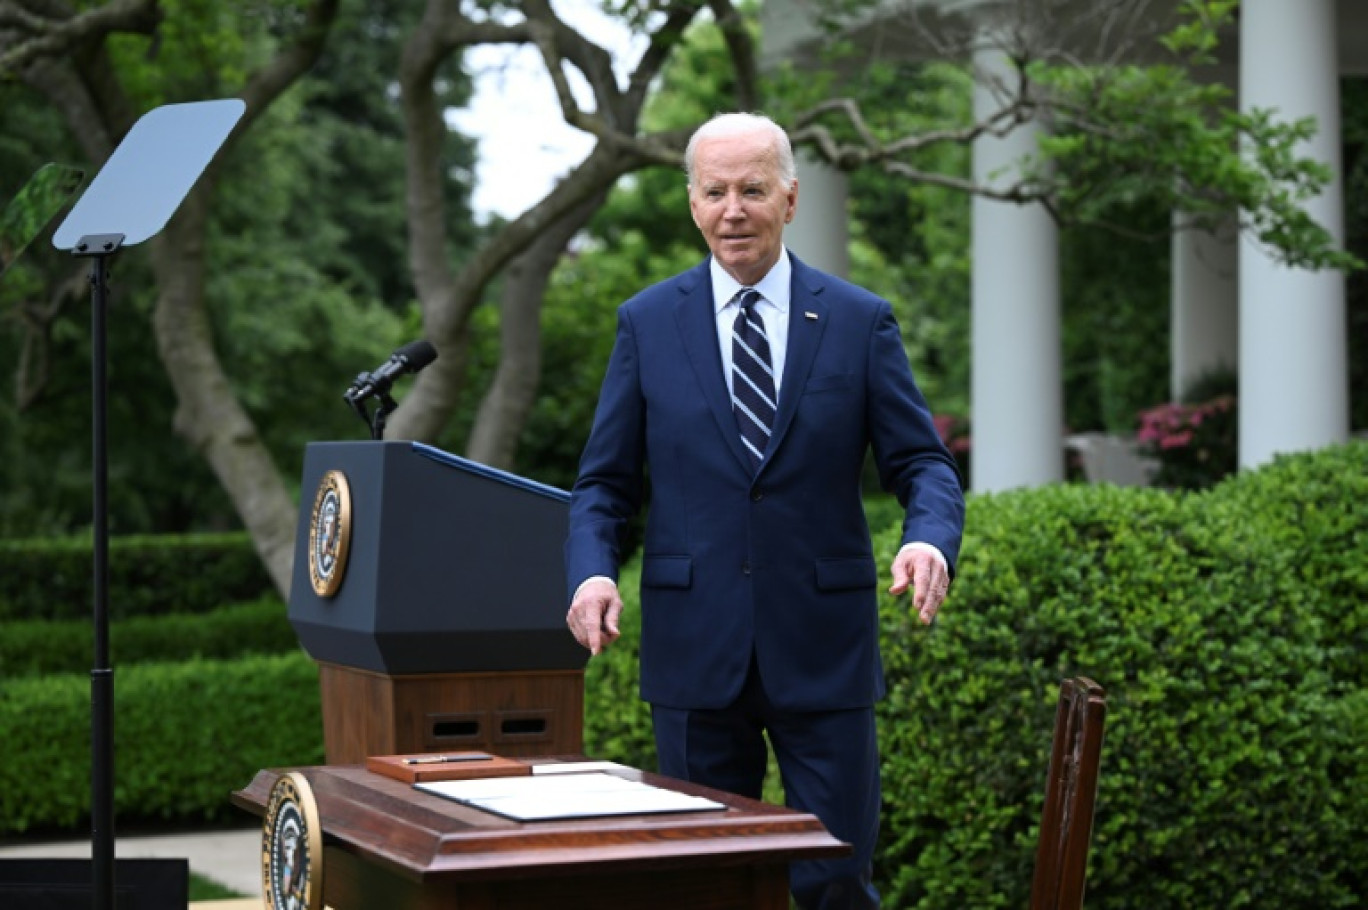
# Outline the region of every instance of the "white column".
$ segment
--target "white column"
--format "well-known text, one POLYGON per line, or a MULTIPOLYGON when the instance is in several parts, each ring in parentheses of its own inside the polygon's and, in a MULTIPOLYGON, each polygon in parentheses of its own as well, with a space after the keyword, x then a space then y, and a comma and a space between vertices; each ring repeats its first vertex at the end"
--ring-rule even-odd
POLYGON ((847 179, 844 174, 800 152, 795 154, 799 193, 797 210, 793 222, 788 225, 784 233, 784 241, 791 251, 806 264, 844 279, 850 275, 848 195, 847 179))
MULTIPOLYGON (((793 222, 784 230, 784 242, 793 253, 808 265, 843 278, 848 278, 850 273, 848 194, 848 182, 844 174, 801 151, 795 151, 795 161, 799 192, 797 211, 793 222)), ((806 44, 821 40, 824 32, 816 22, 813 4, 804 0, 771 0, 761 5, 761 68, 777 67, 806 44)))
MULTIPOLYGON (((1229 231, 1216 234, 1194 229, 1177 229, 1172 240, 1171 311, 1171 371, 1170 394, 1173 401, 1181 400, 1193 381, 1220 368, 1235 369, 1238 363, 1238 319, 1239 305, 1237 275, 1238 267, 1235 230, 1233 224, 1229 231)), ((1174 222, 1182 221, 1179 213, 1174 222)))
MULTIPOLYGON (((975 197, 972 204, 972 488, 981 492, 1056 482, 1063 477, 1063 418, 1057 225, 1039 205, 1018 206, 975 197)), ((1002 138, 979 138, 973 148, 973 175, 978 182, 1011 183, 1013 164, 1036 153, 1039 126, 1028 123, 1002 138)), ((998 108, 992 91, 981 84, 984 72, 1010 80, 1009 66, 997 50, 977 53, 975 63, 981 75, 974 99, 975 114, 981 117, 998 108)))
MULTIPOLYGON (((1242 468, 1267 463, 1276 453, 1314 449, 1347 439, 1349 426, 1347 333, 1344 277, 1339 271, 1312 272, 1281 267, 1246 240, 1239 252, 1240 312, 1239 343, 1240 379, 1239 457, 1242 468)), ((1287 121, 1314 116, 1319 130, 1299 151, 1328 165, 1335 176, 1321 196, 1306 205, 1308 213, 1342 243, 1344 234, 1335 0, 1243 0, 1240 12, 1240 93, 1242 110, 1272 109, 1278 118, 1287 121)))

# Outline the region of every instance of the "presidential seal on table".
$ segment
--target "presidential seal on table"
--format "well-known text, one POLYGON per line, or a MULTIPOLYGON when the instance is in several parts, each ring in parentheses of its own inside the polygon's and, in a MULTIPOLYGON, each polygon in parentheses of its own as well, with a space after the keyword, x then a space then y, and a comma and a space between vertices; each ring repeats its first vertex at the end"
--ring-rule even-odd
POLYGON ((322 856, 322 834, 316 802, 307 779, 299 771, 281 775, 273 787, 266 807, 262 841, 262 865, 265 906, 270 910, 321 910, 323 905, 322 856))

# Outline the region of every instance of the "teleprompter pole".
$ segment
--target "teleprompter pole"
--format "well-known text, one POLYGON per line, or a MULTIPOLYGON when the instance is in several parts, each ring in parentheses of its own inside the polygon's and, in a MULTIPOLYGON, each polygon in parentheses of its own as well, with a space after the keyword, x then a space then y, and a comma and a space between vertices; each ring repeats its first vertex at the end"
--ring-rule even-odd
POLYGON ((114 771, 113 724, 113 671, 109 654, 108 572, 108 409, 107 348, 108 260, 122 246, 123 234, 83 236, 73 249, 73 256, 91 258, 92 314, 92 385, 93 589, 94 659, 91 676, 92 808, 92 885, 94 910, 114 910, 115 886, 115 852, 113 797, 114 771))
POLYGON ((108 260, 122 247, 136 245, 160 232, 240 119, 247 105, 240 98, 166 105, 144 114, 127 133, 53 236, 53 246, 92 260, 92 336, 94 639, 94 666, 91 673, 92 723, 92 865, 95 910, 114 910, 114 826, 113 671, 110 665, 108 621, 107 358, 108 260))

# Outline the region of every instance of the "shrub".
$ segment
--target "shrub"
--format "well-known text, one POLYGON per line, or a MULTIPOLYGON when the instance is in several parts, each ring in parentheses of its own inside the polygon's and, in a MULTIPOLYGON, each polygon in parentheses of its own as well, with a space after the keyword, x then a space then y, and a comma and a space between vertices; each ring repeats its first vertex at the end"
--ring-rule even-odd
POLYGON ((1326 663, 1337 694, 1368 688, 1368 440, 1305 455, 1281 458, 1273 465, 1220 484, 1198 500, 1214 522, 1219 514, 1237 549, 1247 550, 1246 539, 1268 538, 1277 544, 1285 573, 1286 597, 1263 612, 1264 621, 1294 624, 1312 616, 1323 625, 1326 663))
POLYGON ((1299 592, 1292 566, 1304 555, 1303 542, 1275 531, 1283 520, 1281 509, 1249 509, 1235 481, 1217 495, 1185 496, 1108 487, 1059 487, 972 501, 962 571, 940 627, 921 633, 895 609, 886 613, 889 637, 902 642, 889 661, 891 696, 881 707, 887 800, 881 872, 893 907, 1023 907, 1027 900, 1058 680, 1082 672, 1106 686, 1110 704, 1088 890, 1089 908, 1290 907, 1356 906, 1363 887, 1364 852, 1346 845, 1364 842, 1368 825, 1343 802, 1338 786, 1350 714, 1334 696, 1338 680, 1325 658, 1331 636, 1327 622, 1299 592))
POLYGON ((587 754, 596 758, 609 759, 652 771, 657 765, 649 707, 638 696, 638 673, 640 622, 638 592, 640 565, 638 560, 624 566, 618 581, 625 607, 620 623, 621 637, 610 648, 590 660, 585 670, 584 747, 587 754))
MULTIPOLYGON (((206 614, 183 614, 133 617, 110 624, 110 650, 115 667, 147 662, 171 662, 196 658, 224 660, 255 654, 284 653, 298 649, 298 640, 288 620, 285 605, 274 595, 254 601, 225 607, 206 614)), ((93 650, 93 624, 87 619, 63 621, 19 621, 6 623, 0 641, 0 679, 76 672, 91 665, 93 650)))
MULTIPOLYGON (((321 764, 324 757, 316 664, 300 651, 293 654, 217 662, 196 660, 175 664, 147 664, 117 670, 114 690, 115 812, 118 824, 199 823, 248 818, 230 803, 228 794, 247 785, 260 768, 321 764)), ((0 834, 73 829, 88 820, 90 811, 90 678, 73 674, 6 682, 0 690, 0 736, 6 760, 0 763, 0 834)))
MULTIPOLYGON (((141 615, 205 612, 229 603, 253 600, 275 590, 246 533, 178 536, 113 537, 109 544, 109 611, 112 619, 141 615)), ((18 619, 74 619, 91 616, 93 600, 92 544, 89 540, 58 540, 0 541, 0 576, 6 580, 0 595, 0 621, 18 619)))

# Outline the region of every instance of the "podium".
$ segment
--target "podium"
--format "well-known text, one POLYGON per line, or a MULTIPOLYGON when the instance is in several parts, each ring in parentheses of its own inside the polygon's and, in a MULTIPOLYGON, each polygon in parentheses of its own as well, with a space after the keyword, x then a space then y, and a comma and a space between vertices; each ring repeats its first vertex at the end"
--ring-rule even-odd
MULTIPOLYGON (((629 768, 624 775, 654 785, 722 803, 721 811, 525 822, 512 821, 432 795, 358 766, 331 766, 300 769, 315 796, 322 829, 322 855, 314 872, 322 884, 322 902, 335 910, 461 910, 466 907, 487 910, 598 910, 607 906, 619 910, 789 910, 788 865, 791 861, 846 856, 852 848, 830 835, 815 816, 629 768)), ((235 806, 263 816, 274 784, 287 769, 265 769, 231 798, 235 806)), ((530 765, 555 763, 555 759, 528 759, 530 765)))
POLYGON ((583 671, 588 655, 566 628, 563 554, 569 495, 563 491, 481 465, 421 443, 391 441, 313 442, 305 451, 289 618, 303 648, 319 665, 326 761, 330 764, 360 763, 370 756, 473 748, 507 756, 577 754, 582 751, 583 671))

